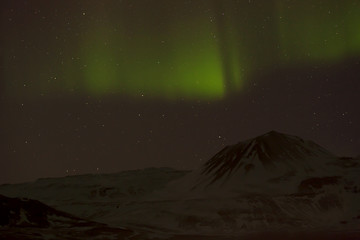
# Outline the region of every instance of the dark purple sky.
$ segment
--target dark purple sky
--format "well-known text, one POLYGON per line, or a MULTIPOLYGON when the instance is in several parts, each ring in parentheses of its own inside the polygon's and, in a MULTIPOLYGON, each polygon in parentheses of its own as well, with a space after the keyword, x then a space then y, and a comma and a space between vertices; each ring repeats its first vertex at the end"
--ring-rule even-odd
POLYGON ((310 1, 198 1, 101 1, 57 1, 14 1, 2 1, 1 5, 0 134, 0 183, 22 182, 38 178, 100 172, 115 172, 130 169, 165 166, 183 169, 191 169, 206 161, 225 146, 274 130, 312 140, 340 156, 356 156, 360 154, 359 98, 360 82, 360 20, 358 1, 310 1), (292 17, 295 12, 299 12, 296 19, 292 17))

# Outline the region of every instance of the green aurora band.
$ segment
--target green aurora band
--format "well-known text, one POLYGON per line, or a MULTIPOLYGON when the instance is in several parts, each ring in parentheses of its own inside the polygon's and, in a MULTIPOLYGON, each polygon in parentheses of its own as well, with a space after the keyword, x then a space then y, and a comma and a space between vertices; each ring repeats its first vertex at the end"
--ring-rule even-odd
POLYGON ((140 32, 129 41, 120 34, 112 32, 111 22, 106 23, 106 28, 103 27, 90 31, 90 35, 84 38, 82 57, 84 64, 84 88, 91 93, 98 95, 114 92, 134 96, 147 95, 172 99, 185 98, 189 99, 194 98, 221 98, 225 95, 223 70, 217 40, 212 38, 212 33, 217 30, 208 27, 206 22, 210 17, 201 16, 196 19, 192 19, 196 24, 185 19, 174 20, 168 33, 158 37, 156 36, 151 39, 143 37, 152 33, 140 32), (122 48, 113 47, 118 45, 122 48))
POLYGON ((274 64, 284 66, 296 64, 300 62, 321 64, 341 61, 348 57, 360 57, 360 2, 353 0, 316 1, 308 0, 267 0, 259 1, 200 0, 195 3, 178 0, 168 1, 160 0, 157 8, 152 5, 151 1, 135 1, 125 0, 110 8, 103 2, 103 8, 94 7, 87 9, 87 13, 75 20, 80 23, 77 31, 81 33, 76 38, 66 32, 65 27, 59 24, 57 32, 63 31, 63 36, 68 41, 59 44, 59 40, 45 40, 54 38, 54 30, 42 31, 41 40, 27 31, 28 41, 39 42, 37 48, 23 49, 14 43, 19 30, 10 29, 3 43, 5 47, 3 61, 6 71, 2 74, 5 81, 5 88, 13 84, 12 80, 26 77, 32 80, 31 91, 14 93, 10 91, 4 92, 13 95, 48 93, 63 93, 71 91, 80 94, 92 96, 117 95, 132 97, 142 96, 172 100, 179 99, 197 99, 216 100, 242 91, 253 74, 260 70, 271 68, 274 64), (16 60, 22 72, 12 66, 14 59, 9 58, 14 54, 25 57, 23 61, 16 60), (51 57, 38 50, 42 48, 49 52, 61 52, 59 56, 51 57))
POLYGON ((293 0, 285 4, 284 1, 278 1, 280 44, 284 57, 291 61, 328 61, 335 61, 341 59, 354 53, 359 53, 360 47, 360 2, 351 1, 327 1, 324 8, 324 2, 308 0, 300 1, 293 0))

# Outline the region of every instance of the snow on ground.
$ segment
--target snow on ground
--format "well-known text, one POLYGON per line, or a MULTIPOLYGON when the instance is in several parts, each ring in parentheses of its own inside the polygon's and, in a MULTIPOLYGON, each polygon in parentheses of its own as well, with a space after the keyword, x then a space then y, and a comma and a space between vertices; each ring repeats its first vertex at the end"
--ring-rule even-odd
MULTIPOLYGON (((176 236, 193 236, 217 236, 221 239, 225 237, 240 235, 245 232, 254 233, 268 229, 275 231, 319 230, 328 228, 348 231, 356 229, 360 226, 360 214, 359 209, 360 193, 344 192, 343 188, 336 185, 323 188, 322 192, 310 194, 268 195, 230 193, 191 191, 191 174, 168 169, 150 169, 145 170, 97 176, 91 175, 53 179, 44 179, 31 183, 0 186, 0 194, 34 198, 50 203, 58 209, 88 219, 107 224, 112 227, 127 228, 146 235, 161 238, 168 238, 176 236)), ((356 177, 357 171, 351 169, 352 177, 356 177)), ((110 232, 107 240, 112 238, 110 232)), ((49 220, 58 220, 50 217, 49 220)))
POLYGON ((358 159, 348 158, 338 158, 316 144, 299 138, 273 132, 225 148, 217 154, 202 167, 191 172, 174 170, 166 168, 129 171, 113 174, 72 176, 71 177, 42 179, 29 183, 0 186, 0 193, 11 197, 25 197, 39 200, 51 206, 79 217, 107 224, 112 227, 132 229, 136 232, 132 239, 164 238, 179 239, 236 239, 236 236, 267 231, 284 232, 306 232, 310 231, 319 232, 331 230, 359 236, 360 218, 360 169, 358 159))
POLYGON ((19 184, 10 184, 0 185, 0 194, 10 197, 18 197, 29 198, 38 200, 58 209, 74 214, 80 217, 93 218, 103 214, 107 212, 107 206, 110 210, 115 207, 145 196, 154 191, 163 188, 168 182, 181 177, 188 173, 187 171, 179 171, 167 168, 150 168, 141 170, 128 171, 112 174, 95 174, 72 176, 61 178, 50 178, 40 179, 34 182, 19 184))

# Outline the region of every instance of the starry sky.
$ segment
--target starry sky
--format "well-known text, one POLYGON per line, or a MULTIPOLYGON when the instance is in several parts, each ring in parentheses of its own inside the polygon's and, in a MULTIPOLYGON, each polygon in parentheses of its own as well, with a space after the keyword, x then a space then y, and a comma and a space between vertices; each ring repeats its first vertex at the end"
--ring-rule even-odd
POLYGON ((27 181, 42 177, 59 177, 69 175, 91 173, 107 173, 149 167, 171 167, 179 169, 193 169, 202 164, 225 146, 274 130, 313 140, 339 156, 358 156, 360 152, 360 82, 360 1, 356 0, 98 0, 59 1, 37 0, 2 0, 1 4, 0 44, 0 184, 27 181))

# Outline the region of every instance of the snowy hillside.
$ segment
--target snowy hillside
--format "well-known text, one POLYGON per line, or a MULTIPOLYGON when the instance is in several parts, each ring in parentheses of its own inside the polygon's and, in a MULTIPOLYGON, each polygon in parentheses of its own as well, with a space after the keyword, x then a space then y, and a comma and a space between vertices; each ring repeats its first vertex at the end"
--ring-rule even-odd
POLYGON ((353 162, 358 160, 350 158, 346 161, 337 157, 322 147, 311 141, 306 141, 301 138, 272 131, 263 135, 224 148, 202 166, 185 177, 171 183, 167 190, 169 194, 178 195, 178 197, 193 196, 204 196, 204 194, 219 196, 236 195, 260 194, 275 195, 296 193, 299 185, 305 179, 316 177, 339 176, 348 175, 349 170, 356 168, 353 162), (349 168, 343 165, 353 166, 349 168))
POLYGON ((0 239, 82 239, 115 238, 123 238, 135 234, 129 230, 111 228, 102 223, 98 223, 81 219, 65 212, 59 211, 36 200, 15 198, 11 198, 0 195, 0 239))
POLYGON ((198 181, 195 188, 208 187, 215 186, 223 188, 231 188, 237 191, 256 191, 257 187, 263 186, 267 189, 261 188, 257 191, 263 193, 268 189, 273 193, 279 193, 273 189, 291 192, 298 182, 305 178, 315 176, 325 176, 329 174, 336 174, 337 169, 328 166, 328 163, 333 161, 337 158, 325 149, 310 141, 306 141, 298 137, 287 135, 272 131, 258 137, 239 143, 235 145, 226 147, 206 163, 198 172, 198 181), (291 186, 284 186, 290 184, 296 184, 291 186))
POLYGON ((359 158, 339 158, 315 143, 297 137, 275 132, 269 133, 226 147, 198 169, 191 172, 174 170, 166 168, 129 171, 115 174, 97 175, 86 175, 52 179, 41 179, 35 182, 13 185, 0 185, 0 194, 13 197, 26 197, 40 200, 50 206, 69 213, 75 216, 121 228, 132 229, 146 239, 152 237, 182 239, 173 236, 211 236, 226 237, 268 231, 282 232, 287 231, 333 231, 354 234, 360 236, 360 169, 359 158))
POLYGON ((111 206, 111 208, 143 197, 156 190, 162 189, 168 182, 182 177, 189 172, 185 171, 180 171, 167 168, 149 168, 140 170, 127 171, 111 174, 90 174, 86 175, 70 176, 62 178, 50 178, 40 179, 34 182, 9 185, 11 184, 0 185, 0 193, 10 197, 19 197, 35 199, 61 210, 72 213, 79 217, 92 219, 106 210, 102 207, 111 206))
POLYGON ((284 229, 317 229, 330 228, 334 229, 357 228, 360 216, 360 178, 358 160, 353 158, 339 158, 315 143, 297 137, 275 132, 270 132, 258 137, 226 147, 207 162, 203 166, 182 178, 171 182, 166 189, 153 194, 149 201, 137 205, 133 203, 132 208, 137 210, 129 212, 128 216, 134 223, 141 215, 148 216, 156 215, 162 223, 150 223, 154 228, 166 223, 171 226, 173 231, 179 231, 200 232, 208 234, 238 234, 244 231, 261 231, 265 229, 279 230, 284 229))

